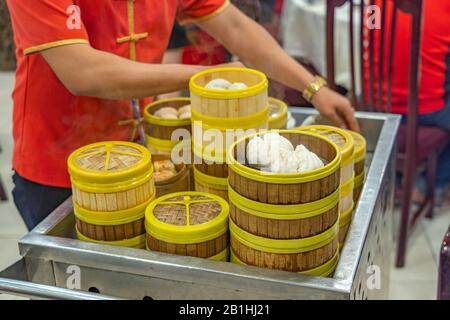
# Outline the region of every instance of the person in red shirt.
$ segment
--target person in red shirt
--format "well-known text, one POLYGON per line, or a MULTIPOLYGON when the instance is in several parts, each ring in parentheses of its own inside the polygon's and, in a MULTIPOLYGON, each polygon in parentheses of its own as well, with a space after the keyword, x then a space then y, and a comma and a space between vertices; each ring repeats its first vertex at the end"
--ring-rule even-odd
MULTIPOLYGON (((423 5, 423 22, 419 77, 419 124, 429 126, 435 126, 450 131, 450 4, 449 0, 424 0, 423 5)), ((397 18, 397 30, 395 36, 395 49, 393 59, 394 70, 392 81, 392 103, 391 110, 395 113, 406 115, 408 111, 408 96, 409 58, 411 38, 411 20, 409 15, 399 12, 397 18)), ((450 206, 450 145, 447 145, 440 157, 438 166, 437 189, 437 204, 446 207, 450 206)), ((420 200, 425 192, 425 185, 422 179, 418 184, 415 197, 420 200)), ((388 78, 386 68, 384 76, 386 83, 388 78)), ((386 49, 384 62, 388 59, 388 53, 386 49)), ((389 17, 392 5, 387 7, 389 17)), ((386 29, 389 30, 389 22, 386 29)))
MULTIPOLYGON (((30 230, 70 195, 70 182, 66 165, 66 161, 70 153, 80 146, 103 140, 130 140, 133 127, 122 125, 132 118, 130 99, 138 98, 142 107, 152 100, 153 96, 187 88, 190 77, 206 67, 198 66, 161 64, 175 20, 183 24, 195 23, 248 64, 263 71, 269 76, 286 85, 301 91, 314 81, 314 76, 288 56, 264 29, 243 14, 226 0, 33 0, 6 0, 11 15, 17 52, 16 85, 14 91, 13 133, 14 141, 13 162, 15 187, 13 193, 15 203, 30 230)), ((358 130, 352 107, 347 99, 323 86, 312 98, 312 102, 319 111, 340 126, 358 130)))

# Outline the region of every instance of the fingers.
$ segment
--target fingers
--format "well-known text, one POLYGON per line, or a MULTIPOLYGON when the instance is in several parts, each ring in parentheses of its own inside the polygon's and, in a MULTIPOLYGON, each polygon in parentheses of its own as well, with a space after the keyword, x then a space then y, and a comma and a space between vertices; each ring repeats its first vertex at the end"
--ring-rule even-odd
POLYGON ((350 106, 345 105, 339 109, 339 111, 344 119, 344 120, 346 124, 349 129, 356 132, 360 132, 359 124, 354 115, 354 109, 350 106))
POLYGON ((346 129, 347 127, 343 118, 339 116, 337 112, 334 110, 329 112, 323 113, 323 116, 327 118, 329 120, 336 126, 343 129, 346 129))

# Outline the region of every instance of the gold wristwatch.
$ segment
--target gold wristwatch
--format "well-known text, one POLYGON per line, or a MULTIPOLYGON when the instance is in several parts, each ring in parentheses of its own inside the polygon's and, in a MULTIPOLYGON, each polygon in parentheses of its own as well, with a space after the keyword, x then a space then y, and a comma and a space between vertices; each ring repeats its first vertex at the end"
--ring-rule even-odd
POLYGON ((304 89, 303 94, 304 99, 308 102, 311 103, 312 100, 314 96, 322 87, 327 86, 327 84, 326 80, 319 76, 315 76, 315 79, 304 89))

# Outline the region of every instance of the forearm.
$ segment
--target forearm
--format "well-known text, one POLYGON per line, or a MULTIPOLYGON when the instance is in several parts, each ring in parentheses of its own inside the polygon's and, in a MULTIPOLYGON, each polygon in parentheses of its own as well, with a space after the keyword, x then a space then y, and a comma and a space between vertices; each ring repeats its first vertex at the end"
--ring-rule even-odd
POLYGON ((196 66, 147 64, 131 61, 106 52, 95 50, 88 46, 82 44, 77 50, 77 54, 68 59, 63 50, 74 50, 68 47, 54 52, 44 52, 43 55, 49 63, 56 74, 66 87, 75 95, 94 97, 104 99, 123 99, 142 98, 175 91, 186 88, 191 76, 205 67, 196 66))
POLYGON ((313 80, 313 75, 288 55, 284 51, 267 31, 233 7, 231 7, 228 14, 217 18, 222 18, 228 27, 226 33, 219 30, 220 23, 216 23, 208 24, 208 20, 202 26, 209 32, 231 52, 236 55, 248 65, 262 71, 272 78, 288 86, 301 91, 313 80))

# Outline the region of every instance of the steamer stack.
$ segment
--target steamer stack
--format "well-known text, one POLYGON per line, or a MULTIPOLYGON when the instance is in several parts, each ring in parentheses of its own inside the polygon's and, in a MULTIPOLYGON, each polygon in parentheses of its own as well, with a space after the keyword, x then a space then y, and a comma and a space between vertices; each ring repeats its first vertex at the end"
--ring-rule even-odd
POLYGON ((238 150, 246 150, 247 143, 254 136, 248 136, 235 143, 229 151, 230 171, 229 182, 231 261, 237 263, 327 277, 332 274, 338 261, 339 195, 341 156, 336 145, 320 135, 292 130, 283 130, 278 132, 295 145, 302 144, 315 153, 326 163, 324 167, 307 173, 275 174, 264 172, 247 166, 244 159, 239 160, 238 150))
POLYGON ((232 133, 236 130, 267 129, 269 116, 268 99, 268 80, 264 74, 255 70, 240 68, 222 68, 204 71, 193 76, 190 82, 191 102, 192 110, 194 166, 195 186, 197 191, 209 192, 228 200, 227 180, 228 174, 228 166, 226 162, 226 150, 235 140, 226 140, 226 133, 232 133), (230 82, 241 82, 246 84, 249 88, 234 90, 221 90, 204 88, 208 83, 216 79, 224 79, 230 82))
POLYGON ((68 164, 72 185, 74 210, 77 236, 81 240, 123 246, 141 248, 145 247, 145 236, 144 219, 145 209, 155 197, 155 189, 153 177, 153 167, 150 153, 147 149, 136 144, 124 142, 102 142, 83 147, 72 153, 68 160, 68 164))

